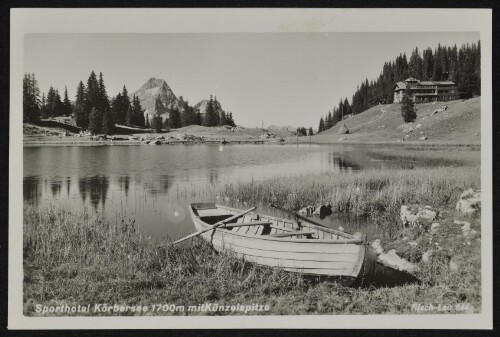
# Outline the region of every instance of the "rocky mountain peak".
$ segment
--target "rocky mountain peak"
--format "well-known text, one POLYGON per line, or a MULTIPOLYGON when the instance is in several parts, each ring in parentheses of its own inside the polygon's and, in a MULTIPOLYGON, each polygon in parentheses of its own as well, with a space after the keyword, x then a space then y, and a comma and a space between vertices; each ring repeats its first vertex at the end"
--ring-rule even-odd
POLYGON ((179 108, 179 103, 178 99, 165 80, 152 77, 147 80, 133 95, 137 95, 140 101, 145 114, 149 115, 150 117, 156 114, 156 100, 158 97, 164 106, 166 112, 162 113, 161 114, 163 118, 168 118, 169 114, 169 111, 175 108, 179 108))
POLYGON ((149 78, 146 82, 141 88, 142 89, 148 89, 165 86, 169 87, 168 86, 167 82, 165 80, 152 77, 153 78, 149 78))

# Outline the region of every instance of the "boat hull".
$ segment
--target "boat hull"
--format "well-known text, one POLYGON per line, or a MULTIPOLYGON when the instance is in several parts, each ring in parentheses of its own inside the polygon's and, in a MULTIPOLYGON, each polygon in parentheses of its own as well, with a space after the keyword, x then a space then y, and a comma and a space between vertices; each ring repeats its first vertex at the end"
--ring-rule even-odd
MULTIPOLYGON (((251 262, 261 265, 281 268, 287 271, 317 275, 353 278, 357 277, 362 267, 365 254, 365 246, 362 242, 352 243, 331 233, 323 231, 317 228, 308 228, 308 231, 316 231, 316 239, 307 239, 302 237, 294 238, 281 238, 268 235, 254 235, 263 229, 250 226, 243 226, 236 230, 220 229, 220 228, 206 232, 201 235, 205 240, 211 244, 216 251, 224 253, 230 253, 251 262)), ((268 221, 275 225, 270 227, 290 227, 294 224, 288 220, 258 214, 259 221, 268 221)), ((201 219, 191 207, 190 209, 192 218, 198 231, 210 228, 212 226, 201 219)), ((251 222, 257 214, 250 213, 241 218, 237 222, 251 222)), ((236 209, 224 208, 234 213, 240 212, 236 209)))

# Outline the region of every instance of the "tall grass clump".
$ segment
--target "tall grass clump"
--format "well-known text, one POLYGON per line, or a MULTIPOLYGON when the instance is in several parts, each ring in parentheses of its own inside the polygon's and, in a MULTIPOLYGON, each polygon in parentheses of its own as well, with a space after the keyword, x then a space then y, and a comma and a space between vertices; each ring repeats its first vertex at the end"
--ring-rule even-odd
POLYGON ((330 172, 292 177, 281 177, 259 182, 244 182, 228 185, 220 192, 233 199, 246 200, 250 202, 270 202, 280 204, 287 208, 296 210, 307 205, 331 204, 335 213, 358 217, 384 213, 398 214, 402 204, 426 204, 436 207, 450 207, 455 203, 457 198, 464 189, 480 186, 480 172, 478 167, 439 167, 435 168, 418 168, 411 170, 391 169, 385 170, 377 169, 362 171, 345 172, 340 174, 336 172, 330 172))

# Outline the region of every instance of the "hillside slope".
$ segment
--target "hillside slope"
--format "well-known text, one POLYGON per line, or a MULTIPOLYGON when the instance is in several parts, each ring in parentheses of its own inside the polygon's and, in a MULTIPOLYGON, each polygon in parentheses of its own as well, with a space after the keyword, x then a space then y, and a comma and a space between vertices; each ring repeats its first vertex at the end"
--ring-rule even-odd
POLYGON ((438 142, 462 144, 480 144, 481 118, 480 96, 469 100, 459 100, 444 102, 417 104, 417 120, 412 123, 405 124, 401 115, 401 104, 378 105, 352 117, 343 120, 349 130, 349 134, 338 135, 342 122, 332 128, 316 135, 313 140, 319 142, 337 142, 342 138, 341 142, 360 142, 365 143, 384 142, 419 141, 421 137, 427 137, 426 142, 438 142), (432 114, 434 111, 444 107, 445 105, 449 109, 432 114))

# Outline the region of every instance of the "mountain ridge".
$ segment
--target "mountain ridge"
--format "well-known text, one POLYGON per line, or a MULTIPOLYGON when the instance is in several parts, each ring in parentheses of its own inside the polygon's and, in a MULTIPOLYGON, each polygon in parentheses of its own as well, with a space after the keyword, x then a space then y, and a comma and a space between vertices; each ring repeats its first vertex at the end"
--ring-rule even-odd
MULTIPOLYGON (((151 77, 138 89, 131 94, 138 96, 145 115, 150 117, 156 114, 156 100, 158 96, 163 104, 163 108, 160 116, 164 119, 169 117, 170 113, 173 109, 177 109, 182 112, 183 107, 179 98, 183 96, 176 96, 172 89, 164 79, 151 77)), ((209 100, 207 99, 202 99, 192 107, 194 107, 195 111, 198 109, 203 114, 205 113, 209 100)), ((221 104, 218 100, 216 104, 219 111, 224 111, 221 104)))

